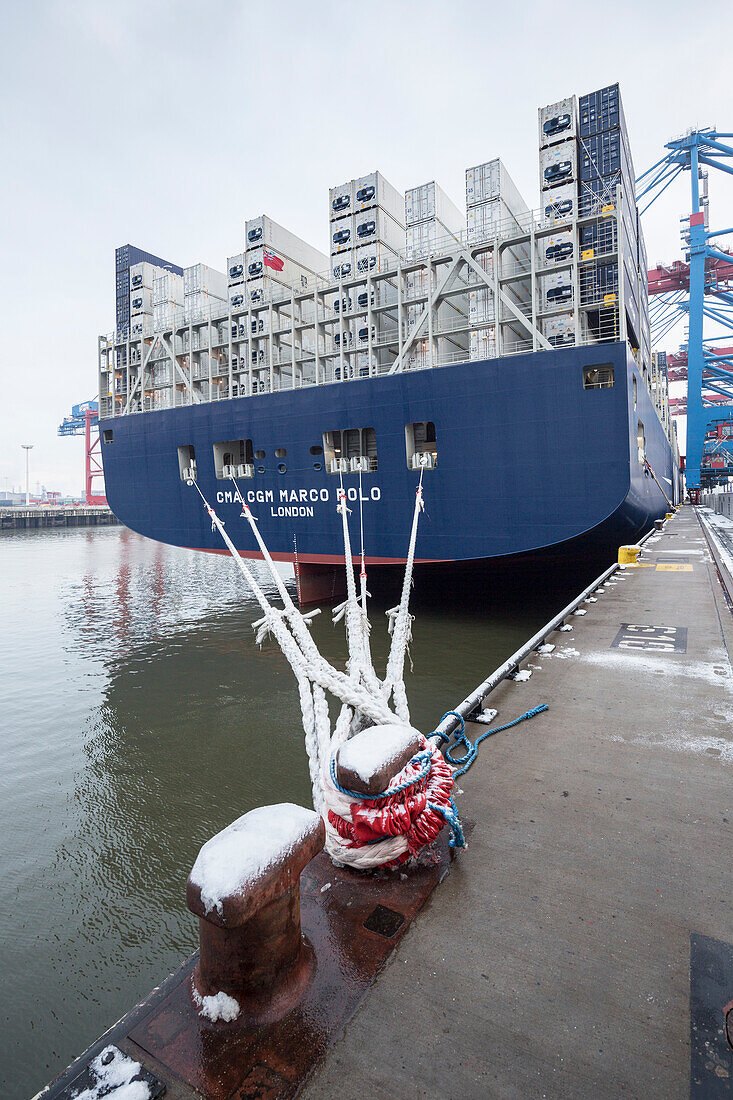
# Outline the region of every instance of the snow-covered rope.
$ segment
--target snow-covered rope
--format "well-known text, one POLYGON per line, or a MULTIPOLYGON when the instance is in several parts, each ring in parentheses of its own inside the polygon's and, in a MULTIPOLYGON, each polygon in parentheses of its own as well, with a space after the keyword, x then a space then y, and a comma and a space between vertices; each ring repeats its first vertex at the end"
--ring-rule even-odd
POLYGON ((411 636, 411 628, 412 618, 409 612, 409 600, 412 578, 419 517, 424 507, 422 492, 423 470, 421 470, 415 501, 411 532, 400 603, 392 623, 392 640, 386 674, 382 687, 382 693, 388 702, 393 694, 396 711, 403 722, 409 724, 409 711, 404 682, 404 663, 411 636))

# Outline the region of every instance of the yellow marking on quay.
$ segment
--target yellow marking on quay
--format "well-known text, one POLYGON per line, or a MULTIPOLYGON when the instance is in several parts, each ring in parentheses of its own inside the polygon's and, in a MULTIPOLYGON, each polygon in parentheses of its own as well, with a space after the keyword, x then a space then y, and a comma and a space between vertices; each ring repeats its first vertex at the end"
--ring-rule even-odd
POLYGON ((692 572, 694 567, 690 564, 678 564, 670 563, 668 564, 660 564, 656 565, 656 571, 677 571, 692 572))

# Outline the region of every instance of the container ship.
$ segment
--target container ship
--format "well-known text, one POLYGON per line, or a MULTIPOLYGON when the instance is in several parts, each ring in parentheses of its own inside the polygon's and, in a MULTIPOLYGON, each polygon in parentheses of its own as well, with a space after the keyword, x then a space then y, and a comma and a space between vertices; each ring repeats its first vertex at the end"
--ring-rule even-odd
POLYGON ((400 194, 378 171, 329 189, 329 257, 266 216, 245 221, 244 248, 227 259, 226 273, 198 264, 183 268, 126 244, 116 255, 116 331, 99 339, 100 430, 107 499, 121 522, 152 539, 204 551, 223 552, 192 481, 217 510, 243 557, 260 556, 236 496, 249 502, 274 559, 294 562, 302 603, 334 595, 337 575, 343 573, 336 491, 343 485, 349 503, 354 551, 364 549, 367 565, 389 567, 403 563, 417 482, 422 478, 428 518, 420 532, 416 559, 423 563, 501 563, 528 556, 604 552, 639 536, 679 498, 679 459, 662 358, 652 354, 648 313, 647 258, 634 195, 634 171, 618 84, 538 109, 540 208, 528 208, 500 158, 467 169, 465 215, 433 180, 400 194))

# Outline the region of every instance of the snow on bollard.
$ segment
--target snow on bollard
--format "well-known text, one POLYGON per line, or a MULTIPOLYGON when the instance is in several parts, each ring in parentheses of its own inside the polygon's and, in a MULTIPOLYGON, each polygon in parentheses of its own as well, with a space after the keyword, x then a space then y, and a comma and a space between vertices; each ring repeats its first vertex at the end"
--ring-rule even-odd
POLYGON ((308 983, 312 967, 312 951, 301 935, 299 881, 302 870, 324 846, 324 825, 317 812, 288 803, 257 808, 245 814, 202 846, 188 879, 186 895, 187 908, 199 918, 200 959, 193 976, 193 997, 202 1014, 210 1019, 239 1020, 247 1024, 268 1022, 280 1018, 294 1005, 308 983))

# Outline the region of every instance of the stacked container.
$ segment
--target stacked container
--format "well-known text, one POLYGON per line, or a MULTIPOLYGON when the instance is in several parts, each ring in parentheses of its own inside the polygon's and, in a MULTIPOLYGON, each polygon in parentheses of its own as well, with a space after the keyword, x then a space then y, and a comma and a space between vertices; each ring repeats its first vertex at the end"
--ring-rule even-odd
POLYGON ((228 293, 227 275, 199 262, 183 270, 184 306, 184 319, 188 323, 201 319, 209 315, 212 308, 221 306, 226 302, 228 293))
MULTIPOLYGON (((623 253, 623 291, 630 341, 641 348, 646 327, 646 309, 642 310, 639 273, 639 251, 634 186, 635 175, 618 83, 582 96, 579 105, 579 203, 581 215, 603 214, 604 210, 615 211, 617 186, 621 185, 623 240, 618 242, 618 247, 623 253)), ((620 290, 619 272, 614 260, 613 272, 600 258, 596 264, 598 271, 584 271, 584 287, 581 293, 581 302, 592 292, 603 291, 603 302, 616 300, 620 290)), ((587 257, 594 243, 585 241, 583 254, 587 257)), ((645 364, 649 365, 649 356, 647 352, 645 364)))
POLYGON ((245 281, 245 275, 244 271, 245 257, 244 253, 239 253, 227 258, 227 276, 229 287, 241 284, 245 281))
POLYGON ((163 331, 174 323, 184 307, 183 276, 172 273, 163 273, 153 280, 153 327, 155 332, 163 331))
MULTIPOLYGON (((182 269, 161 258, 129 244, 116 248, 115 254, 116 310, 116 330, 123 335, 130 334, 130 316, 131 268, 135 269, 136 275, 141 273, 139 265, 144 264, 182 274, 182 269)), ((153 288, 143 281, 142 285, 153 288)))
POLYGON ((407 260, 424 256, 437 249, 451 247, 459 241, 465 222, 464 215, 434 180, 430 182, 408 190, 405 194, 405 212, 406 244, 405 253, 407 260))
POLYGON ((318 276, 323 276, 328 271, 329 261, 325 255, 268 217, 264 215, 245 222, 244 276, 247 282, 261 279, 298 290, 315 289, 318 276))
POLYGON ((540 180, 540 212, 545 225, 556 230, 550 235, 539 238, 537 262, 542 269, 558 269, 541 277, 538 307, 541 315, 540 327, 546 339, 554 346, 576 343, 575 307, 576 295, 573 283, 573 275, 577 244, 575 223, 578 213, 578 108, 576 96, 571 96, 538 109, 538 133, 540 180))
MULTIPOLYGON (((467 239, 470 246, 504 236, 515 234, 529 228, 530 218, 528 207, 500 158, 495 159, 466 169, 467 239)), ((470 331, 470 359, 483 359, 496 354, 496 307, 492 288, 480 285, 470 292, 468 309, 471 322, 484 327, 470 331)), ((527 263, 528 253, 522 245, 506 251, 504 259, 523 265, 527 263)), ((489 254, 477 257, 477 261, 489 275, 491 261, 489 254)))

